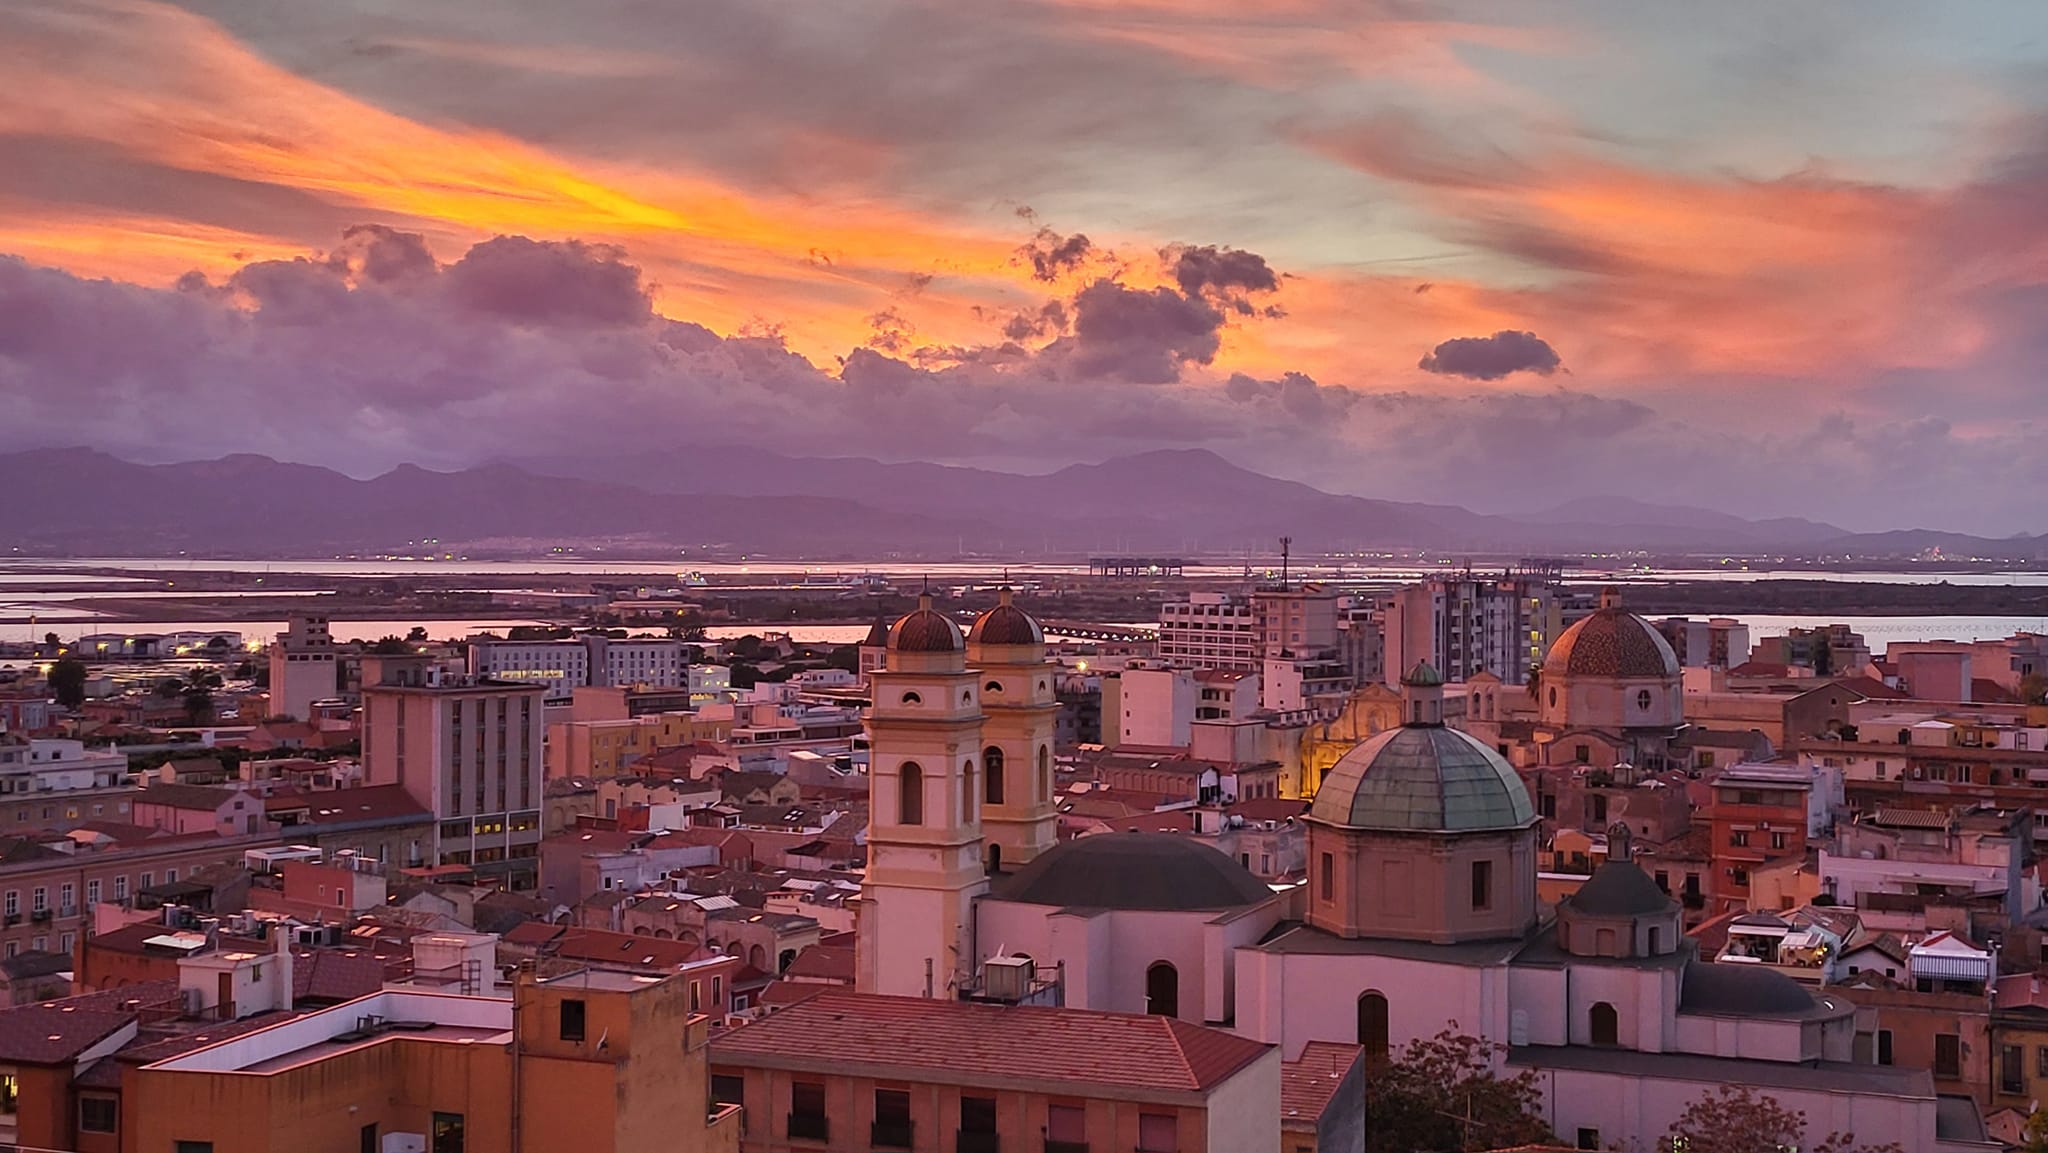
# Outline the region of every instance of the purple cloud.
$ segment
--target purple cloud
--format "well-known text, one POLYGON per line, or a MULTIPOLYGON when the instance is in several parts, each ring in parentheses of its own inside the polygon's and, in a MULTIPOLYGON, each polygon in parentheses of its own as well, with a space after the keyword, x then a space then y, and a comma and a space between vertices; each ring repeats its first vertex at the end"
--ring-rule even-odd
POLYGON ((1455 338, 1442 342, 1419 362, 1418 367, 1427 372, 1479 380, 1497 380, 1517 372, 1528 372, 1548 376, 1559 370, 1562 363, 1554 348, 1530 331, 1500 330, 1490 336, 1455 338))

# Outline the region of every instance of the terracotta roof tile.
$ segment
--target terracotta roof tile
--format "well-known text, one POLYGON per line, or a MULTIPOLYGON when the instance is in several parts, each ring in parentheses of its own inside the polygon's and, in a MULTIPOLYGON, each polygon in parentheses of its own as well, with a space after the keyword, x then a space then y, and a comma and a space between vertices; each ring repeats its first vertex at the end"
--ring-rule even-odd
POLYGON ((1269 1051, 1269 1047, 1225 1032, 1169 1018, 1030 1006, 1004 1006, 923 998, 889 997, 833 990, 726 1034, 712 1043, 713 1063, 745 1065, 755 1060, 828 1069, 898 1070, 947 1082, 1011 1084, 1032 1081, 1087 1086, 1096 1093, 1118 1088, 1205 1093, 1269 1051))
POLYGON ((74 1060, 87 1049, 134 1021, 136 1014, 132 1011, 87 1008, 59 1003, 47 1003, 12 1008, 0 1013, 0 1062, 43 1065, 56 1064, 74 1060))
POLYGON ((1360 1058, 1363 1051, 1361 1046, 1323 1041, 1313 1041, 1306 1044, 1296 1061, 1283 1063, 1281 1074, 1281 1126, 1305 1125, 1312 1128, 1325 1110, 1343 1078, 1360 1058))

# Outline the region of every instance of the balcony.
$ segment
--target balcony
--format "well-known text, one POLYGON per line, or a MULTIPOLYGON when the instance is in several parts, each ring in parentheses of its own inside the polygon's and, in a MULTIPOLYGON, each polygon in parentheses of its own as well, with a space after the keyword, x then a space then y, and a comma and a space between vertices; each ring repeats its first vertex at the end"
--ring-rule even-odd
POLYGON ((1089 1153, 1089 1144, 1085 1141, 1072 1141, 1056 1139, 1047 1137, 1044 1143, 1044 1153, 1089 1153))
POLYGON ((913 1145, 913 1123, 907 1120, 897 1121, 884 1121, 878 1120, 871 1123, 871 1146, 880 1149, 910 1149, 913 1145))
POLYGON ((989 1132, 960 1130, 957 1134, 956 1145, 956 1153, 1000 1153, 1000 1141, 997 1133, 989 1132))
POLYGON ((829 1122, 825 1115, 790 1113, 787 1117, 788 1136, 792 1140, 802 1140, 824 1142, 829 1141, 829 1122))
POLYGON ((39 923, 51 921, 54 912, 48 908, 42 908, 31 911, 31 920, 39 923))

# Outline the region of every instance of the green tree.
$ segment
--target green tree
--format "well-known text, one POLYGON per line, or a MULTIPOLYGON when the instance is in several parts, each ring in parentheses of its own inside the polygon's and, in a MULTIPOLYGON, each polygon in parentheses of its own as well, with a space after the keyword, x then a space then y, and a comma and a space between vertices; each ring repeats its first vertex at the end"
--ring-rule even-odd
POLYGON ((1506 1079, 1495 1074, 1492 1058, 1504 1048, 1473 1037, 1444 1031, 1431 1038, 1412 1041, 1366 1082, 1367 1144, 1368 1153, 1415 1153, 1456 1150, 1462 1153, 1546 1142, 1552 1135, 1538 1113, 1540 1092, 1535 1072, 1527 1070, 1506 1079))
POLYGON ((1809 1153, 1900 1153, 1901 1147, 1896 1141, 1878 1145, 1859 1144, 1850 1134, 1831 1133, 1810 1146, 1805 1141, 1806 1118, 1803 1112, 1787 1108, 1771 1097, 1759 1095, 1749 1087, 1723 1084, 1709 1095, 1694 1101, 1674 1124, 1659 1145, 1663 1153, 1784 1153, 1795 1148, 1809 1153))
POLYGON ((180 696, 185 690, 185 683, 183 679, 178 677, 166 677, 158 680, 153 687, 153 692, 156 697, 166 700, 174 699, 180 696))
POLYGON ((2048 704, 2048 674, 2038 673, 2029 673, 2021 678, 2018 685, 2018 694, 2022 703, 2030 705, 2041 705, 2048 704))
POLYGON ((215 714, 215 706, 211 689, 204 684, 194 683, 187 687, 182 696, 182 702, 187 720, 194 725, 204 724, 212 720, 215 714))
POLYGON ((90 672, 84 662, 72 657, 63 657, 50 668, 47 679, 56 700, 67 709, 75 710, 83 704, 85 697, 85 685, 90 672))
POLYGON ((424 643, 429 640, 428 632, 425 627, 416 625, 411 628, 406 636, 406 640, 415 644, 424 643))
POLYGON ((395 635, 388 635, 374 642, 370 647, 370 652, 375 655, 404 655, 413 652, 412 646, 408 645, 405 640, 395 635))

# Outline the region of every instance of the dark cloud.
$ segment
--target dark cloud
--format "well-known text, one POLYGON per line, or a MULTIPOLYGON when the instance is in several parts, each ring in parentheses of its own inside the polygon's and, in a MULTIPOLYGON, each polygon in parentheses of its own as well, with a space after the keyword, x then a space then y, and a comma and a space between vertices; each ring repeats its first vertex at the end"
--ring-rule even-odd
POLYGON ((1076 294, 1073 352, 1077 368, 1084 373, 1103 375, 1136 383, 1164 383, 1178 380, 1185 363, 1209 364, 1219 349, 1224 317, 1218 309, 1202 298, 1185 296, 1165 286, 1142 291, 1102 278, 1076 294))
POLYGON ((1035 279, 1048 282, 1056 280, 1063 274, 1076 270, 1086 263, 1094 250, 1087 235, 1078 233, 1068 236, 1063 236, 1047 227, 1041 227, 1029 242, 1018 249, 1017 257, 1019 261, 1030 265, 1035 279))
POLYGON ((626 262, 624 251, 616 246, 586 244, 579 241, 547 242, 516 236, 502 236, 478 244, 446 270, 447 289, 453 298, 469 306, 522 324, 627 325, 643 323, 652 315, 651 295, 641 281, 640 268, 626 262))
POLYGON ((1070 322, 1068 308, 1063 300, 1051 300, 1034 311, 1021 311, 1012 315, 1002 326, 1002 333, 1007 340, 1014 342, 1059 335, 1066 331, 1070 322))
POLYGON ((329 257, 330 265, 353 276, 364 277, 373 282, 384 283, 432 274, 437 268, 437 263, 423 236, 416 233, 402 232, 382 224, 358 224, 343 230, 343 242, 329 257))
POLYGON ((1488 337, 1463 337, 1444 341, 1420 361, 1418 367, 1427 372, 1491 381, 1519 372, 1549 375, 1561 368, 1561 360, 1553 348, 1530 331, 1500 330, 1488 337))
POLYGON ((1263 257, 1249 251, 1215 246, 1178 246, 1161 254, 1171 265, 1174 278, 1184 293, 1190 296, 1202 295, 1211 290, 1226 292, 1272 292, 1278 289, 1278 279, 1263 257))

